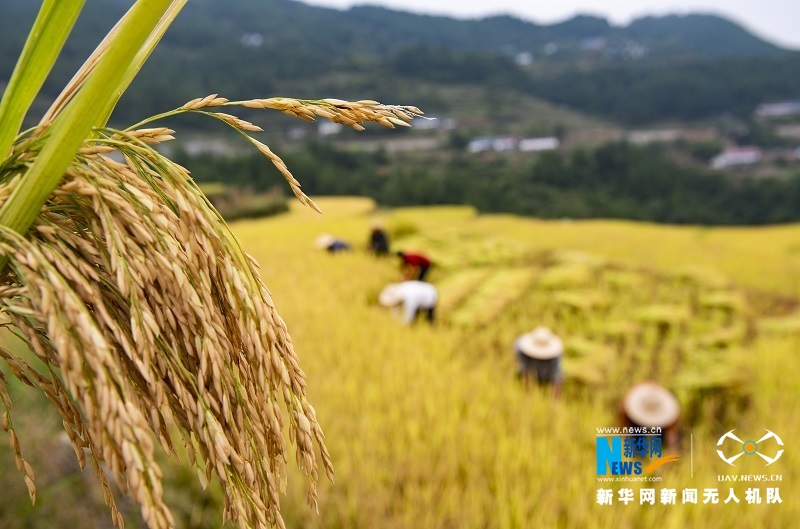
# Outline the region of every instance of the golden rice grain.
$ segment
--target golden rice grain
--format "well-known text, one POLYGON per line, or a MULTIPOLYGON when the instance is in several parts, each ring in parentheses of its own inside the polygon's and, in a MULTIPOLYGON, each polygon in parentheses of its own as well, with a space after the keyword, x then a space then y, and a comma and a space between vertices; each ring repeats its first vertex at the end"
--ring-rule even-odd
MULTIPOLYGON (((297 462, 309 476, 309 499, 316 502, 316 442, 329 476, 333 469, 319 427, 304 396, 305 383, 286 330, 253 263, 182 168, 157 155, 143 139, 167 136, 168 129, 142 129, 128 133, 108 134, 108 141, 126 157, 122 165, 96 153, 79 155, 26 239, 0 228, 0 251, 9 256, 9 282, 0 289, 0 306, 48 369, 40 373, 9 353, 1 355, 16 376, 42 389, 57 407, 81 465, 87 447, 115 523, 122 523, 104 474, 109 471, 142 507, 142 515, 151 528, 173 527, 172 517, 162 499, 161 472, 155 460, 155 439, 168 451, 173 447, 166 424, 177 424, 194 460, 226 485, 226 513, 239 527, 281 525, 276 484, 285 479, 279 399, 283 400, 292 417, 290 433, 297 442, 297 462), (49 211, 70 211, 69 221, 49 211), (62 391, 56 373, 60 373, 66 387, 62 391)), ((33 473, 19 452, 19 442, 6 416, 18 466, 33 498, 33 473)), ((225 104, 215 97, 189 103, 194 108, 225 104)), ((18 179, 0 185, 0 198, 7 199, 18 179)), ((271 157, 279 168, 286 166, 275 155, 271 157)))

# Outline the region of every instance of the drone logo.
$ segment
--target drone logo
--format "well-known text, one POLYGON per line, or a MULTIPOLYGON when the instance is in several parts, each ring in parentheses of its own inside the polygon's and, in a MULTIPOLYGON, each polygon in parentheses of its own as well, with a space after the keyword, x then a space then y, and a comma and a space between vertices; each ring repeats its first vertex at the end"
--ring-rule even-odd
POLYGON ((751 440, 743 441, 733 434, 734 430, 731 430, 723 435, 718 441, 717 446, 721 447, 727 440, 732 440, 741 443, 741 451, 730 457, 726 457, 722 450, 718 449, 717 452, 721 459, 732 466, 735 466, 733 462, 743 455, 751 455, 756 454, 767 462, 766 467, 777 461, 782 455, 784 451, 781 447, 773 457, 765 455, 759 451, 759 444, 769 439, 774 438, 778 445, 783 448, 784 444, 780 437, 772 431, 768 430, 766 435, 756 441, 751 440))

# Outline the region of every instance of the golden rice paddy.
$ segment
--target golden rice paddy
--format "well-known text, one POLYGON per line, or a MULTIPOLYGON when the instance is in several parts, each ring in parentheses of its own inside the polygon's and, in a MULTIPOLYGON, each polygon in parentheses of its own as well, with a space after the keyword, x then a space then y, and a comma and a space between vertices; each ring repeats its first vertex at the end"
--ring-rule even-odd
POLYGON ((800 227, 716 229, 660 226, 612 221, 550 222, 503 216, 477 216, 468 208, 417 208, 370 212, 368 200, 323 198, 318 204, 335 215, 319 217, 300 211, 276 219, 234 225, 243 245, 265 265, 264 275, 291 330, 336 466, 337 484, 322 487, 319 516, 305 509, 301 479, 291 479, 283 511, 290 527, 583 527, 790 526, 800 511, 794 500, 800 462, 788 443, 800 434, 794 414, 800 400, 797 316, 791 315, 800 262, 792 249, 800 237, 800 227), (683 409, 682 460, 655 471, 661 483, 629 486, 678 489, 678 505, 597 505, 597 489, 628 486, 596 482, 594 441, 597 427, 616 425, 617 402, 632 382, 657 379, 677 393, 683 409), (378 218, 388 227, 402 224, 407 235, 396 247, 428 251, 436 263, 429 279, 441 289, 440 319, 435 327, 420 324, 408 329, 363 294, 399 277, 398 263, 394 259, 376 260, 363 251, 333 256, 312 249, 313 237, 324 231, 365 246, 369 225, 378 218), (558 401, 539 391, 526 391, 515 381, 514 338, 541 323, 565 337, 565 392, 558 401), (730 429, 757 435, 769 427, 786 441, 786 454, 770 468, 730 468, 715 455, 717 438, 730 429), (780 487, 783 504, 747 505, 744 484, 719 483, 718 474, 782 474, 784 481, 759 485, 780 487), (731 486, 742 500, 740 504, 702 505, 703 488, 718 488, 723 499, 731 486), (679 505, 682 488, 700 489, 700 505, 679 505), (751 299, 765 311, 740 310, 751 299))
MULTIPOLYGON (((721 229, 664 226, 616 221, 542 221, 506 216, 477 215, 467 207, 376 209, 368 199, 320 199, 321 217, 301 207, 269 220, 239 222, 232 226, 245 249, 263 265, 262 275, 291 333, 336 470, 336 483, 320 483, 319 515, 306 507, 305 479, 291 469, 281 510, 288 527, 349 528, 435 528, 622 527, 791 527, 800 514, 797 499, 800 459, 794 445, 798 440, 800 316, 795 312, 800 273, 800 226, 721 229), (595 471, 595 428, 616 426, 619 399, 633 382, 655 378, 677 394, 682 408, 681 459, 653 471, 663 481, 650 483, 599 483, 595 471), (369 229, 375 219, 397 233, 394 247, 424 251, 434 258, 430 279, 440 290, 438 322, 405 327, 370 295, 401 275, 395 258, 376 259, 365 251, 369 229), (565 339, 565 390, 559 399, 536 389, 527 391, 515 380, 514 339, 538 325, 547 325, 565 339), (784 457, 766 469, 758 458, 746 458, 734 469, 716 455, 718 437, 734 428, 739 435, 760 436, 768 427, 785 441, 784 457), (353 243, 354 252, 331 255, 315 249, 312 242, 324 231, 353 243), (632 487, 636 500, 629 505, 598 506, 597 490, 632 487), (780 482, 719 482, 718 475, 781 474, 780 482), (656 488, 656 505, 639 505, 637 488, 656 488), (677 489, 678 505, 658 505, 660 489, 677 489), (698 488, 699 504, 681 505, 681 490, 698 488), (750 505, 744 499, 747 487, 761 488, 762 504, 750 505), (765 504, 766 487, 779 487, 782 504, 765 504), (702 504, 705 488, 719 489, 720 504, 702 504), (723 504, 731 487, 742 502, 723 504)), ((187 500, 193 513, 200 498, 214 498, 214 490, 187 500)), ((187 514, 185 527, 205 527, 187 514)))

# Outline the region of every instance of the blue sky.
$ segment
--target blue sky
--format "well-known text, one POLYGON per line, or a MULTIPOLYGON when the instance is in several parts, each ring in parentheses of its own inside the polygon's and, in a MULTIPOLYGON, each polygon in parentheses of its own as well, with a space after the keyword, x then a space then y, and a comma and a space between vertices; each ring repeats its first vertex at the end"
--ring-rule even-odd
POLYGON ((552 0, 546 3, 528 0, 403 0, 301 0, 308 4, 339 8, 362 4, 380 5, 394 9, 429 14, 445 15, 460 18, 473 18, 496 14, 509 14, 539 23, 550 23, 563 20, 577 13, 595 14, 609 19, 616 24, 623 24, 639 16, 672 13, 702 12, 722 15, 733 20, 759 36, 780 45, 800 50, 800 0, 702 0, 686 1, 664 0, 605 0, 601 2, 580 0, 552 0))

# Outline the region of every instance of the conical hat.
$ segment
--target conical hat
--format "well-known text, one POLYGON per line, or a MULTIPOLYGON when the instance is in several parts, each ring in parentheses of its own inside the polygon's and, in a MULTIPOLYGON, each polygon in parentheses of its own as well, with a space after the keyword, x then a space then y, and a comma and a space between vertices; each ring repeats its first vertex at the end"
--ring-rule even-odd
POLYGON ((628 391, 623 400, 623 409, 628 418, 637 425, 648 427, 669 427, 678 420, 680 413, 680 406, 677 399, 672 392, 654 382, 644 382, 634 386, 628 391))
POLYGON ((518 339, 517 346, 520 352, 526 356, 535 359, 544 360, 556 358, 563 354, 563 344, 562 340, 545 327, 537 327, 532 331, 523 335, 518 339))

